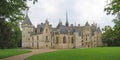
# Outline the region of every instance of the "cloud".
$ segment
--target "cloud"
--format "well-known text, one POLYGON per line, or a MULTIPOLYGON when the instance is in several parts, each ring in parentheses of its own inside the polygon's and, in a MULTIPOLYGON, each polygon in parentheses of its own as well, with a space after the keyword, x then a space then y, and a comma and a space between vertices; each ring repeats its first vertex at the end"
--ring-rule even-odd
POLYGON ((37 25, 38 23, 45 22, 46 19, 48 19, 53 26, 56 27, 57 23, 58 25, 59 19, 60 17, 64 25, 65 23, 66 16, 65 18, 66 11, 68 11, 68 15, 70 16, 68 18, 69 20, 70 25, 71 23, 75 25, 75 21, 76 23, 77 24, 84 25, 87 20, 90 24, 94 22, 95 22, 99 25, 97 26, 104 27, 105 25, 109 25, 113 26, 114 25, 111 20, 115 17, 110 15, 108 16, 106 15, 104 11, 104 7, 106 4, 106 2, 104 2, 108 0, 37 0, 39 1, 34 5, 33 6, 32 2, 28 2, 28 6, 30 7, 29 14, 29 16, 31 20, 34 25, 37 25))
POLYGON ((113 16, 107 16, 105 12, 104 11, 104 7, 106 4, 106 0, 77 0, 75 5, 74 6, 74 10, 79 17, 78 20, 79 18, 79 22, 82 22, 81 24, 86 22, 87 21, 90 23, 96 22, 99 26, 103 28, 105 25, 112 25, 113 26, 114 25, 111 20, 115 17, 113 16), (105 23, 107 24, 104 24, 105 23))

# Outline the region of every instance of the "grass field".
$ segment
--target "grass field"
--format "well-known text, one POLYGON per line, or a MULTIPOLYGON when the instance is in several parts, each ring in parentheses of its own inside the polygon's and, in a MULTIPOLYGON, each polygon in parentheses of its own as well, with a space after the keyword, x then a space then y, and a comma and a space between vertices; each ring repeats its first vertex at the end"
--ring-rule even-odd
POLYGON ((27 50, 13 49, 7 49, 1 50, 0 48, 0 59, 12 56, 25 53, 31 52, 27 50))
POLYGON ((30 57, 29 57, 26 59, 24 60, 120 60, 120 47, 105 47, 103 48, 91 48, 77 49, 66 50, 51 52, 45 53, 34 55, 30 57))

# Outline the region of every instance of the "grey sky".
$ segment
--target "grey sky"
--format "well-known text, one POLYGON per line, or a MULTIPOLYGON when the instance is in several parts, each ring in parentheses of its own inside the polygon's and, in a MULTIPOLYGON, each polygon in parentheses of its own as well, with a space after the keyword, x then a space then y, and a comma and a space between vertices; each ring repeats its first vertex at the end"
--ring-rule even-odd
POLYGON ((79 24, 83 26, 87 20, 91 25, 93 22, 98 24, 98 26, 100 26, 102 28, 107 25, 111 25, 112 26, 114 25, 112 21, 113 17, 114 16, 108 15, 106 15, 104 11, 104 6, 106 5, 106 1, 108 0, 37 0, 39 1, 35 4, 35 5, 31 3, 33 2, 28 2, 28 6, 30 7, 29 12, 28 14, 33 24, 33 25, 37 26, 36 25, 42 22, 46 22, 45 21, 47 18, 48 20, 53 27, 57 27, 56 26, 58 23, 60 18, 63 23, 64 24, 65 24, 66 16, 65 18, 66 11, 68 12, 68 16, 69 24, 74 24, 75 26, 75 21, 77 26, 79 24))

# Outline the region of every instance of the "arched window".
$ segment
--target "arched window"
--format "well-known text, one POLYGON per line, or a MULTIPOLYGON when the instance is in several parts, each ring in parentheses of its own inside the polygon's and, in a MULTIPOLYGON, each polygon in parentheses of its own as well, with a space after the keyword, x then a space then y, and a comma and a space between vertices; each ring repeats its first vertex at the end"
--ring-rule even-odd
POLYGON ((71 41, 71 43, 74 43, 74 40, 72 36, 71 41))
POLYGON ((59 42, 59 37, 56 37, 56 44, 60 43, 59 42))
POLYGON ((63 43, 66 43, 66 37, 64 35, 63 39, 63 43))

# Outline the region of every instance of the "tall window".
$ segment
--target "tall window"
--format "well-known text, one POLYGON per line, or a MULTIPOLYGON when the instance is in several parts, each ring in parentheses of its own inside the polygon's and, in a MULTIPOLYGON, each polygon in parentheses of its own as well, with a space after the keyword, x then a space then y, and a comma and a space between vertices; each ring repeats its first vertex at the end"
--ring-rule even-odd
POLYGON ((72 36, 71 41, 71 43, 74 43, 74 40, 72 36))
POLYGON ((39 36, 37 36, 37 40, 39 40, 39 36))
POLYGON ((46 36, 46 42, 48 42, 48 36, 46 36))
POLYGON ((37 30, 35 30, 35 33, 37 33, 37 30))
POLYGON ((87 42, 87 38, 86 36, 86 40, 87 42))
POLYGON ((59 42, 59 37, 56 37, 56 44, 60 43, 59 42))
POLYGON ((37 36, 37 48, 39 48, 39 36, 37 36))
POLYGON ((63 39, 63 43, 66 43, 66 37, 64 35, 63 39))
POLYGON ((32 37, 32 40, 34 40, 34 37, 32 37))
POLYGON ((32 47, 34 47, 34 37, 32 37, 32 47))

